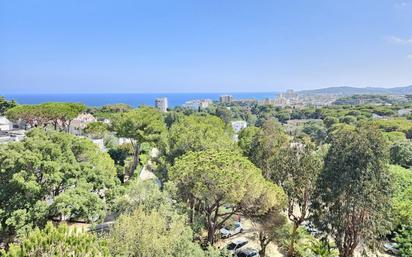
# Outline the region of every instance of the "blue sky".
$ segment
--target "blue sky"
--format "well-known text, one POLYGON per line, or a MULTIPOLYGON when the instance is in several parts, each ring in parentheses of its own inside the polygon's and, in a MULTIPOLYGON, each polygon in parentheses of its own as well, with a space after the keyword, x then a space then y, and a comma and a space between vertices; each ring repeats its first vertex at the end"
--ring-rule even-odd
POLYGON ((204 1, 190 0, 153 0, 149 1, 99 0, 29 0, 0 0, 0 93, 59 93, 148 92, 279 91, 287 88, 306 89, 340 85, 392 87, 412 84, 412 0, 286 0, 282 1, 250 0, 210 0, 204 1))

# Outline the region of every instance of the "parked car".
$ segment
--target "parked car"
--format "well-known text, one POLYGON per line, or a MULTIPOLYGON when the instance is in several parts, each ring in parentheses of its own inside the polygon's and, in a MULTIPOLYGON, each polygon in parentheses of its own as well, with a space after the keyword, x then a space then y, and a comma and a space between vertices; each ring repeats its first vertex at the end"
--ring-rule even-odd
POLYGON ((233 235, 244 232, 243 231, 243 227, 241 223, 236 221, 232 227, 223 227, 220 231, 221 238, 228 238, 233 235))
POLYGON ((244 248, 239 250, 235 253, 234 257, 254 257, 259 255, 257 254, 259 254, 257 250, 252 248, 244 248))
POLYGON ((316 237, 317 236, 321 234, 321 232, 317 229, 315 227, 312 223, 305 221, 307 222, 302 223, 303 227, 312 235, 316 237))
POLYGON ((226 248, 229 252, 229 253, 233 255, 234 253, 242 247, 245 246, 248 242, 248 240, 244 239, 238 239, 233 241, 226 246, 226 248))
POLYGON ((399 254, 398 244, 391 242, 389 242, 384 244, 384 248, 387 253, 394 254, 394 255, 399 254))

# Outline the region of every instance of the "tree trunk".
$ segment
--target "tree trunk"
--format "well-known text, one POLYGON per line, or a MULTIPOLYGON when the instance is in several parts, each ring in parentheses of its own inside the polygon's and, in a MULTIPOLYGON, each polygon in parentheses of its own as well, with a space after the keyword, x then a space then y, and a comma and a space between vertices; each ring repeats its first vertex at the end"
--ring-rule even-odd
POLYGON ((139 157, 140 152, 140 148, 138 143, 136 143, 134 152, 133 156, 133 160, 132 164, 130 168, 129 174, 129 178, 133 177, 135 171, 138 165, 140 160, 139 157))
POLYGON ((216 225, 212 223, 214 222, 209 222, 208 227, 208 235, 207 240, 210 245, 213 245, 214 243, 215 226, 216 225))
POLYGON ((267 239, 263 234, 263 232, 260 232, 259 235, 260 246, 261 248, 259 252, 259 256, 261 257, 265 257, 266 255, 266 247, 268 244, 267 239))
POLYGON ((192 224, 193 224, 195 218, 196 206, 196 199, 192 198, 189 203, 190 204, 190 208, 189 223, 192 224))
POLYGON ((347 247, 349 248, 344 248, 343 250, 339 252, 339 257, 353 257, 354 255, 354 251, 356 247, 347 247))
POLYGON ((290 257, 296 256, 295 255, 294 246, 296 239, 297 234, 297 230, 299 226, 295 223, 293 225, 291 236, 291 240, 290 244, 288 248, 287 256, 290 257))

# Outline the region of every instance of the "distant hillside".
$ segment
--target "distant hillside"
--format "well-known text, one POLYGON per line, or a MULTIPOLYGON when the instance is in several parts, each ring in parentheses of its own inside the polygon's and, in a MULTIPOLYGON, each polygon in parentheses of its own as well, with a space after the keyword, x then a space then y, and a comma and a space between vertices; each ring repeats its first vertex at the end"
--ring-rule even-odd
POLYGON ((331 87, 319 89, 311 90, 307 90, 299 91, 298 94, 305 95, 318 95, 323 94, 336 95, 347 96, 359 94, 378 94, 395 95, 399 95, 412 94, 412 85, 404 87, 385 88, 369 87, 360 88, 356 87, 343 86, 339 87, 331 87))

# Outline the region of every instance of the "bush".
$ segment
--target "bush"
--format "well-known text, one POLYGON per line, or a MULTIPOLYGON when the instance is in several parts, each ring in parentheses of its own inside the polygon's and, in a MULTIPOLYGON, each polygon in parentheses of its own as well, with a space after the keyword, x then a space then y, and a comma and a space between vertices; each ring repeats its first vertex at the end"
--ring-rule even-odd
POLYGON ((391 163, 399 165, 406 168, 410 168, 412 165, 412 142, 408 140, 402 140, 404 141, 399 141, 393 144, 390 150, 391 163))
POLYGON ((8 252, 0 252, 0 256, 9 257, 34 256, 63 256, 61 257, 78 256, 90 257, 99 256, 109 256, 109 252, 107 246, 104 242, 98 240, 95 235, 82 232, 75 229, 70 230, 67 225, 61 225, 57 228, 52 225, 52 223, 48 223, 42 231, 38 227, 22 238, 21 243, 17 244, 11 244, 8 252))

